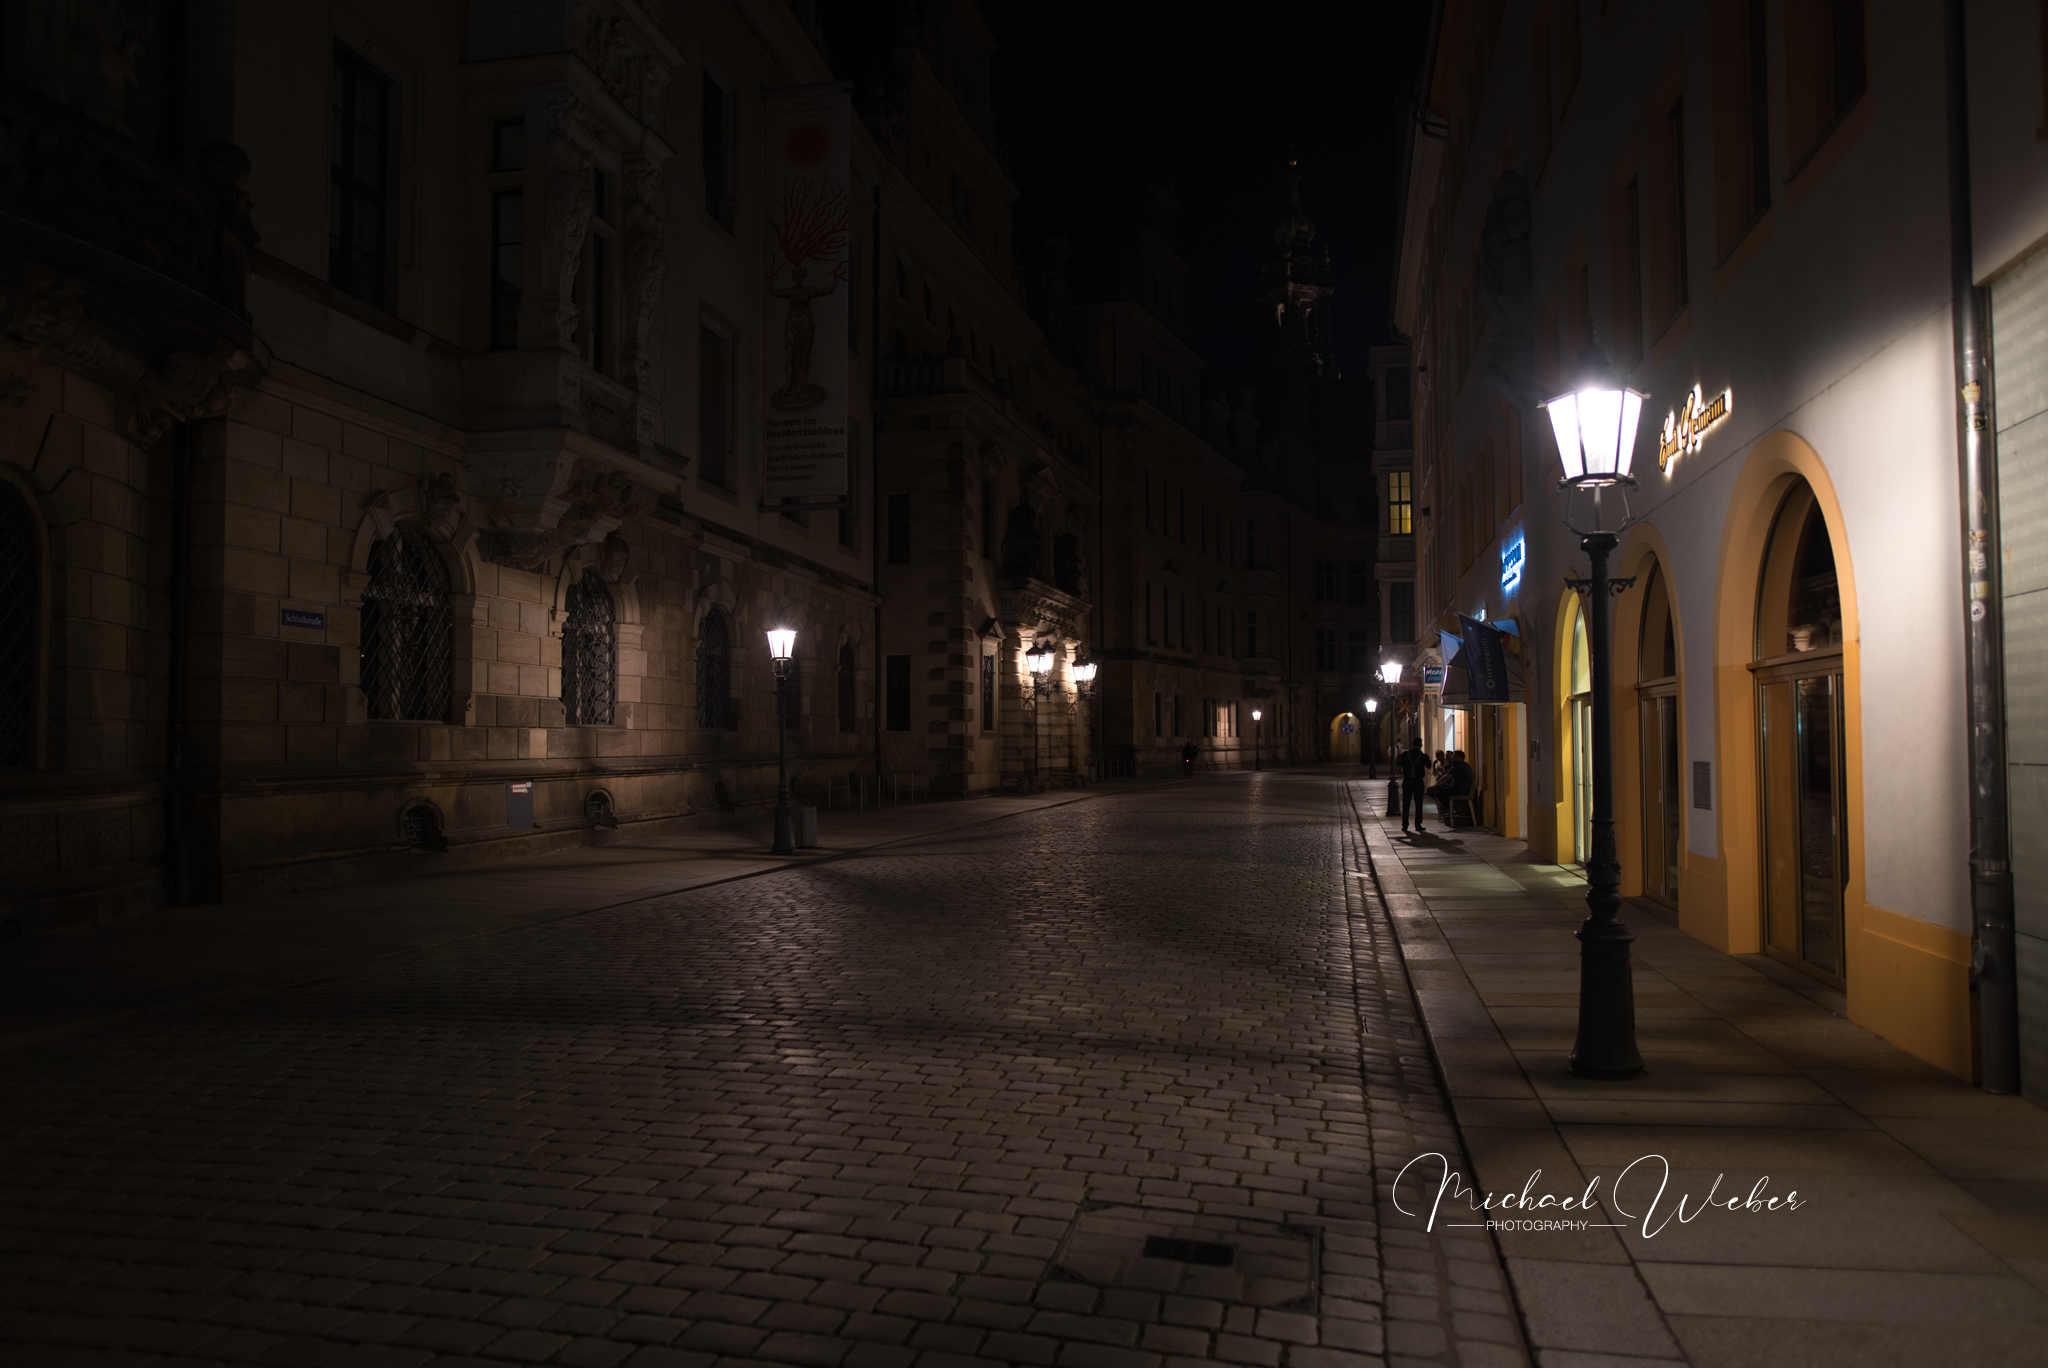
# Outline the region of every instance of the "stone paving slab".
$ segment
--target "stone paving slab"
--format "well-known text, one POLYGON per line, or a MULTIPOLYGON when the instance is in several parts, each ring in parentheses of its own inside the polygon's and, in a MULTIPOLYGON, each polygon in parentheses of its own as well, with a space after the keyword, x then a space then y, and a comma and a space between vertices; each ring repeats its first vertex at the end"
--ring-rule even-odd
POLYGON ((0 1050, 0 1346, 4 1363, 498 1365, 1048 1365, 1115 1368, 1224 1363, 1292 1368, 1507 1367, 1530 1361, 1495 1244, 1482 1229, 1439 1239, 1390 1224, 1385 1198, 1397 1165, 1418 1146, 1458 1154, 1458 1140, 1389 922, 1371 900, 1360 833, 1328 776, 1217 776, 1030 812, 812 863, 338 964, 319 982, 214 996, 0 1050), (1100 1238, 1069 1277, 1054 1272, 1077 1232, 1100 1238), (1226 1245, 1245 1267, 1222 1279, 1209 1245, 1226 1245), (1124 1223, 1105 1232, 1084 1219, 1108 1210, 1124 1223))
POLYGON ((1994 1098, 1909 1056, 1845 1019, 1843 998, 1773 963, 1723 955, 1679 932, 1666 913, 1634 899, 1627 906, 1644 1077, 1623 1083, 1581 1081, 1565 1068, 1576 1025, 1578 959, 1572 933, 1584 917, 1583 888, 1568 872, 1540 873, 1522 844, 1470 829, 1405 836, 1372 809, 1369 786, 1355 798, 1380 897, 1399 935, 1479 1191, 1515 1194, 1538 1172, 1537 1193, 1597 1193, 1587 1228, 1496 1230, 1531 1347, 1543 1368, 1605 1368, 1683 1360, 1696 1365, 2041 1364, 2048 1339, 2048 1112, 2016 1098, 1994 1098), (1638 1172, 1668 1183, 1658 1225, 1646 1217, 1649 1187, 1619 1188, 1638 1172), (1757 1192, 1801 1196, 1800 1209, 1752 1210, 1757 1192), (1700 1207, 1707 1193, 1738 1200, 1741 1211, 1700 1207), (1671 1218, 1678 1194, 1690 1194, 1689 1215, 1671 1218), (1525 889, 1479 900, 1471 890, 1525 889))

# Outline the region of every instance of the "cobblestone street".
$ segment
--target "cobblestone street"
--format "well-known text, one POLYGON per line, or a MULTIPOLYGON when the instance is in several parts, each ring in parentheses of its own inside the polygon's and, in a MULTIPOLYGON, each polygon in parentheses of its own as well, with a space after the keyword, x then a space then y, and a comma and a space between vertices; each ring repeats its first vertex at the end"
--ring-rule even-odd
POLYGON ((850 857, 633 903, 388 959, 309 986, 222 999, 7 1052, 0 1324, 9 1363, 529 1364, 1129 1365, 1224 1362, 1308 1368, 1403 1362, 1492 1365, 1525 1361, 1492 1244, 1481 1235, 1425 1236, 1384 1223, 1374 1189, 1419 1150, 1457 1151, 1391 932, 1370 890, 1346 784, 1271 773, 1214 777, 1016 815, 850 857))

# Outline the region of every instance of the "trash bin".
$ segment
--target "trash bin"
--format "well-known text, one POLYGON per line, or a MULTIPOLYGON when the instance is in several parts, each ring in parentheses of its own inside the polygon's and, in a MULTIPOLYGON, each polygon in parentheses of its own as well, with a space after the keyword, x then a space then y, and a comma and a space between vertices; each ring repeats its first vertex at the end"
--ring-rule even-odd
POLYGON ((813 806, 801 806, 796 809, 795 845, 799 848, 812 848, 818 846, 817 831, 817 808, 813 806))

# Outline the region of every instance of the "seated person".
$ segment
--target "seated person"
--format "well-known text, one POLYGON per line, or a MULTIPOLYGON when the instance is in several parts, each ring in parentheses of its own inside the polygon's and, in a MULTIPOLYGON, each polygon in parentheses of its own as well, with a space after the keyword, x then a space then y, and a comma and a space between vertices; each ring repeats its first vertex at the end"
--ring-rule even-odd
POLYGON ((1469 797, 1474 789, 1475 772, 1468 762, 1464 750, 1455 750, 1450 753, 1446 774, 1443 781, 1428 791, 1437 803, 1441 819, 1449 826, 1450 799, 1454 797, 1469 797))

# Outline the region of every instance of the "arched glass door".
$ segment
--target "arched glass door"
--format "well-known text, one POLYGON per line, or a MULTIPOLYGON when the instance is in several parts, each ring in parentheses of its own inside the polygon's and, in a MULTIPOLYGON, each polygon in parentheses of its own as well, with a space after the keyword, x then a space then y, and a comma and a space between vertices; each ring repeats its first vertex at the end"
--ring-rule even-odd
POLYGON ((1773 955, 1835 985, 1845 986, 1843 894, 1847 868, 1844 690, 1841 611, 1835 563, 1827 527, 1810 489, 1802 483, 1788 495, 1774 523, 1759 594, 1756 647, 1758 751, 1761 763, 1766 949, 1773 955))
POLYGON ((1589 653, 1583 612, 1574 612, 1573 619, 1569 701, 1572 743, 1571 789, 1574 825, 1574 862, 1583 866, 1589 858, 1591 842, 1593 717, 1589 653))
POLYGON ((1640 722, 1643 860, 1642 879, 1644 896, 1675 906, 1677 902, 1683 813, 1680 780, 1680 747, 1677 718, 1678 686, 1675 636, 1666 581, 1654 564, 1648 571, 1639 643, 1638 694, 1640 722))

